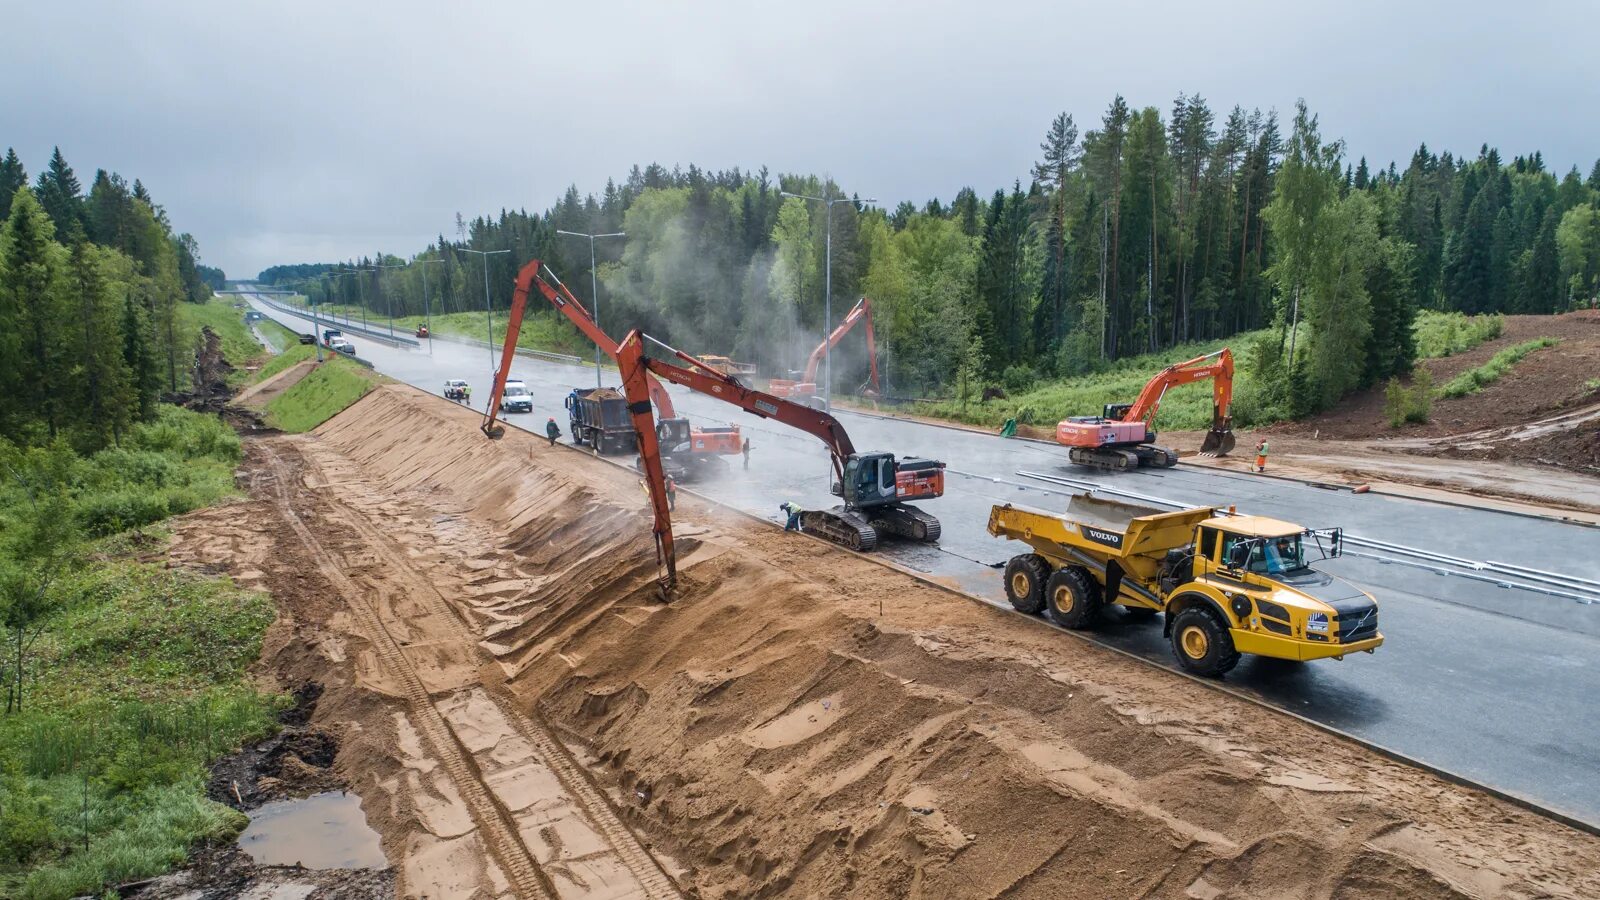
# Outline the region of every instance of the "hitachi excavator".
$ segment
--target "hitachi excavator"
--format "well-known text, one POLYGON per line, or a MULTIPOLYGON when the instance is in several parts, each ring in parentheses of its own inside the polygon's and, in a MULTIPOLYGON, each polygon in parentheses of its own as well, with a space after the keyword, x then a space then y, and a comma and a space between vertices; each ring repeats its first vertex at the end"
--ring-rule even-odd
POLYGON ((1201 453, 1224 456, 1236 445, 1231 426, 1231 398, 1234 367, 1231 350, 1225 349, 1169 366, 1150 379, 1133 404, 1106 404, 1101 416, 1069 418, 1059 423, 1056 432, 1057 442, 1068 447, 1071 461, 1080 465, 1109 470, 1128 470, 1142 466, 1169 467, 1177 464, 1178 456, 1174 451, 1155 445, 1154 421, 1162 399, 1169 388, 1209 378, 1213 380, 1214 409, 1211 429, 1202 443, 1201 453))
POLYGON ((831 347, 836 345, 858 322, 865 322, 866 345, 869 363, 869 381, 862 386, 861 394, 870 397, 877 397, 881 389, 879 381, 870 299, 862 297, 846 315, 837 328, 811 352, 802 380, 771 379, 769 383, 770 392, 777 397, 790 399, 820 407, 820 401, 816 399, 817 389, 816 379, 819 365, 831 347))
MULTIPOLYGON (((496 374, 482 429, 490 438, 498 438, 504 429, 496 423, 500 399, 505 388, 530 292, 536 287, 544 297, 615 361, 618 357, 618 346, 596 323, 584 307, 549 268, 536 258, 524 265, 517 275, 501 362, 496 374)), ((669 459, 668 467, 675 477, 690 479, 712 464, 721 465, 720 456, 739 455, 742 451, 742 437, 736 425, 715 428, 693 429, 686 418, 679 417, 664 386, 652 376, 647 379, 648 392, 661 417, 654 425, 654 434, 661 453, 669 459)))
POLYGON ((876 547, 880 534, 887 533, 925 542, 937 541, 941 533, 938 519, 908 502, 936 498, 943 494, 945 463, 933 460, 896 456, 887 452, 857 452, 840 422, 825 412, 750 388, 694 357, 633 331, 622 342, 617 353, 624 387, 639 438, 641 461, 654 511, 654 529, 660 561, 666 571, 661 584, 669 595, 676 575, 669 505, 661 456, 651 412, 652 375, 724 401, 757 416, 797 428, 819 438, 830 450, 833 469, 832 492, 844 502, 828 510, 805 510, 801 517, 802 530, 855 550, 866 551, 876 547), (646 356, 646 341, 659 348, 676 362, 646 356))

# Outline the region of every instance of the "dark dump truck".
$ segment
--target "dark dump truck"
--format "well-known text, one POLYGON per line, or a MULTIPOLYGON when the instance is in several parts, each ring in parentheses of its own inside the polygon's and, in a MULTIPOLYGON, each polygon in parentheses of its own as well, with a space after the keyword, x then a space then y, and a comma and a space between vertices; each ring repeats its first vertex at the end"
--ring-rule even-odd
POLYGON ((566 399, 565 404, 569 414, 571 440, 576 444, 589 446, 602 455, 637 453, 637 437, 628 408, 626 397, 615 388, 575 389, 566 399))

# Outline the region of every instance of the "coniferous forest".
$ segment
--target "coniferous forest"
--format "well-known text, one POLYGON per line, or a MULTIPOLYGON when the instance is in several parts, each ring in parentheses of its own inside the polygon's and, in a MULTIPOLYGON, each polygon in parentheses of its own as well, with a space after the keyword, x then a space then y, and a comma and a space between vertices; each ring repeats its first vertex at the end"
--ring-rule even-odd
MULTIPOLYGON (((1300 416, 1325 408, 1348 392, 1410 371, 1414 358, 1411 322, 1423 308, 1478 313, 1552 313, 1595 304, 1600 287, 1600 167, 1553 172, 1537 150, 1508 159, 1487 145, 1463 156, 1419 146, 1408 161, 1375 163, 1322 132, 1315 114, 1299 103, 1289 121, 1259 110, 1215 110, 1201 97, 1179 95, 1168 110, 1132 107, 1119 95, 1093 123, 1063 112, 1046 125, 1033 170, 1008 186, 883 208, 843 201, 832 206, 832 275, 835 320, 862 294, 873 298, 879 342, 896 396, 947 397, 986 381, 1019 389, 1044 379, 1100 370, 1122 358, 1253 330, 1274 329, 1250 347, 1249 418, 1300 416)), ((775 374, 797 366, 823 330, 826 207, 779 193, 850 197, 849 188, 812 176, 648 165, 596 195, 572 188, 548 211, 517 210, 464 221, 415 256, 380 253, 338 265, 279 266, 261 273, 262 281, 296 285, 316 300, 365 305, 377 313, 423 314, 425 269, 432 312, 482 310, 485 258, 493 308, 508 306, 515 270, 530 258, 547 260, 580 297, 589 301, 589 245, 556 230, 628 235, 596 243, 601 306, 614 337, 635 326, 691 352, 728 354, 775 374), (457 252, 462 248, 512 251, 487 257, 457 252), (319 278, 328 269, 354 270, 357 277, 319 278), (408 259, 443 263, 385 269, 408 259)))
POLYGON ((175 233, 165 212, 137 179, 130 185, 119 175, 100 169, 86 191, 58 147, 33 184, 14 149, 0 159, 0 400, 0 436, 24 445, 66 436, 81 450, 92 451, 116 441, 133 422, 151 418, 158 395, 176 390, 193 354, 178 326, 178 303, 204 303, 222 283, 223 273, 199 264, 197 242, 187 233, 175 233))

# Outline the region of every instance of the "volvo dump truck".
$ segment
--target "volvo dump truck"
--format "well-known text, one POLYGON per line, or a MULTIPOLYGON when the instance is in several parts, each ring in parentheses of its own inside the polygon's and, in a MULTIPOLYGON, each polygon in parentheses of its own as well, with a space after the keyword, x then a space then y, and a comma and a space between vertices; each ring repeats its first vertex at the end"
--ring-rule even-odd
POLYGON ((1073 496, 1064 515, 1005 505, 993 506, 988 526, 990 534, 1028 544, 1034 552, 1014 556, 1005 567, 1005 592, 1014 609, 1027 614, 1042 613, 1064 628, 1083 629, 1093 625, 1104 606, 1116 604, 1134 619, 1164 613, 1164 631, 1182 668, 1203 676, 1221 676, 1236 666, 1242 653, 1303 661, 1374 651, 1381 643, 1375 598, 1350 584, 1313 568, 1312 563, 1341 554, 1342 529, 1313 530, 1267 517, 1223 514, 1214 506, 1168 511, 1083 494, 1073 496))

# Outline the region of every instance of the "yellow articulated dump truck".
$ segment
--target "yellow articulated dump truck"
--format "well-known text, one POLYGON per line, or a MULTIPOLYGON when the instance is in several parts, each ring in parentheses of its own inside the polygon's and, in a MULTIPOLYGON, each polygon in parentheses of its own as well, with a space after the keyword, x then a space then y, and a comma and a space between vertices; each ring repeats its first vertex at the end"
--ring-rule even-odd
POLYGON ((1213 506, 1167 511, 1083 494, 1072 497, 1063 515, 1004 505, 993 506, 988 528, 993 535, 1027 543, 1034 551, 1013 557, 1005 567, 1005 593, 1016 610, 1029 614, 1043 612, 1060 626, 1079 630, 1093 625, 1104 605, 1118 604, 1130 618, 1165 613, 1164 630, 1182 667, 1199 675, 1219 676, 1234 668, 1242 653, 1304 661, 1372 651, 1381 645, 1375 598, 1348 583, 1311 567, 1314 562, 1341 554, 1342 530, 1313 531, 1294 524, 1259 516, 1221 515, 1213 506))

